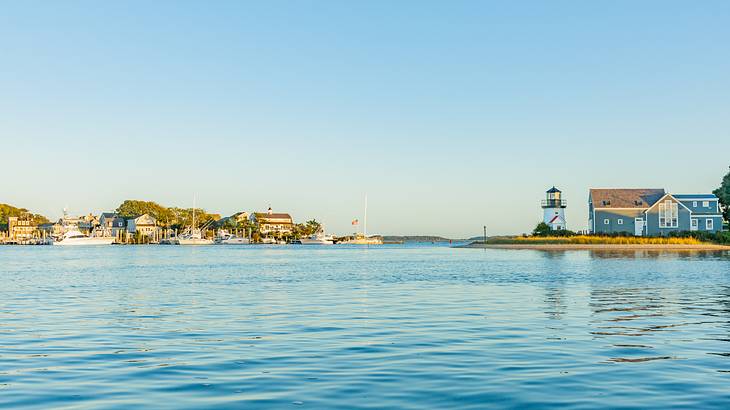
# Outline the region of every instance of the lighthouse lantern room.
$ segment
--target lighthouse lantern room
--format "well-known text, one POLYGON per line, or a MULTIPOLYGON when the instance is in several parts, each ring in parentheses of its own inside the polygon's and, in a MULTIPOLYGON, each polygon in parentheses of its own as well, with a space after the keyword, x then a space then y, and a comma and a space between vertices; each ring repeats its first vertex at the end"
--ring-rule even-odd
POLYGON ((546 198, 540 202, 544 212, 544 222, 553 230, 566 230, 565 208, 567 207, 567 202, 562 197, 562 192, 554 186, 546 192, 546 198))

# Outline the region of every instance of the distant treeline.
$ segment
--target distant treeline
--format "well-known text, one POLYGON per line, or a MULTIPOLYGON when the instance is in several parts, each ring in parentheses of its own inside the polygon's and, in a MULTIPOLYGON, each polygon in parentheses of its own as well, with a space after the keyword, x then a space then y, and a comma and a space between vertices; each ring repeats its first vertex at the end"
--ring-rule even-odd
MULTIPOLYGON (((125 200, 116 210, 116 214, 125 219, 135 218, 145 214, 148 214, 157 220, 159 226, 166 228, 178 229, 192 224, 193 208, 189 208, 167 207, 152 201, 134 200, 125 200)), ((201 226, 211 223, 219 219, 219 215, 211 214, 207 213, 204 209, 195 208, 196 225, 201 226)))

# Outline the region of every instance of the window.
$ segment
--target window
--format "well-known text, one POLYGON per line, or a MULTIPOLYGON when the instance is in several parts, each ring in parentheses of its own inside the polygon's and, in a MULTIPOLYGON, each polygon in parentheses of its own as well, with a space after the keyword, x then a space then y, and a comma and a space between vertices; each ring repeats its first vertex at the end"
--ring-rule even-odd
POLYGON ((670 200, 667 200, 662 203, 659 203, 659 228, 678 228, 678 204, 670 200))
POLYGON ((698 207, 698 203, 697 201, 693 201, 693 206, 694 208, 698 207))
POLYGON ((693 230, 697 230, 698 228, 698 219, 694 218, 692 218, 691 221, 691 229, 693 230))
POLYGON ((713 230, 714 226, 713 225, 713 219, 709 218, 707 219, 706 220, 706 230, 713 230))
POLYGON ((617 222, 618 225, 623 225, 623 221, 624 223, 623 219, 618 219, 617 222))
POLYGON ((709 206, 709 201, 703 201, 703 207, 708 208, 709 206))
POLYGON ((604 225, 609 225, 610 221, 609 219, 604 219, 604 225))

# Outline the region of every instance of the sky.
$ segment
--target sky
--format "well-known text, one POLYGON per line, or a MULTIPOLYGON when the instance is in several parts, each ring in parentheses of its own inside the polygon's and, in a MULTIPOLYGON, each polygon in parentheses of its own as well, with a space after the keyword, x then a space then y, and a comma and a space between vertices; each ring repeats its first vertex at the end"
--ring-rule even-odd
POLYGON ((194 195, 198 206, 222 215, 268 208, 289 213, 299 222, 316 217, 331 233, 352 233, 351 219, 363 220, 364 196, 368 196, 368 232, 384 234, 431 234, 457 238, 481 234, 484 225, 492 235, 528 233, 542 217, 540 201, 554 184, 564 192, 568 229, 587 229, 587 198, 590 187, 663 188, 675 193, 705 193, 717 188, 730 163, 730 1, 641 1, 520 1, 376 1, 292 1, 5 2, 0 15, 0 139, 4 176, 0 180, 0 201, 58 218, 66 206, 74 215, 113 210, 125 199, 151 200, 167 206, 191 207, 194 195))

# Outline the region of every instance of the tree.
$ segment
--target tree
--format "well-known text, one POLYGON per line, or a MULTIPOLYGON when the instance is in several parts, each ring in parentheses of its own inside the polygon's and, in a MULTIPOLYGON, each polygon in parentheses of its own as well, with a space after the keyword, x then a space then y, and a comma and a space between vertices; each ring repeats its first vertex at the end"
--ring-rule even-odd
POLYGON ((34 214, 24 208, 19 208, 6 204, 0 204, 0 230, 7 230, 8 226, 8 217, 24 217, 29 216, 33 223, 36 225, 38 225, 50 222, 45 216, 38 214, 34 214))
POLYGON ((549 225, 544 222, 541 222, 537 224, 532 233, 535 236, 547 236, 551 234, 552 230, 549 225))
POLYGON ((169 209, 152 201, 130 200, 126 200, 116 209, 116 213, 123 218, 128 219, 135 218, 145 214, 148 214, 155 218, 161 226, 168 226, 173 222, 171 213, 169 209))
POLYGON ((721 183, 720 187, 713 191, 713 194, 717 196, 721 205, 723 212, 723 216, 725 221, 730 222, 730 171, 724 177, 721 183))

